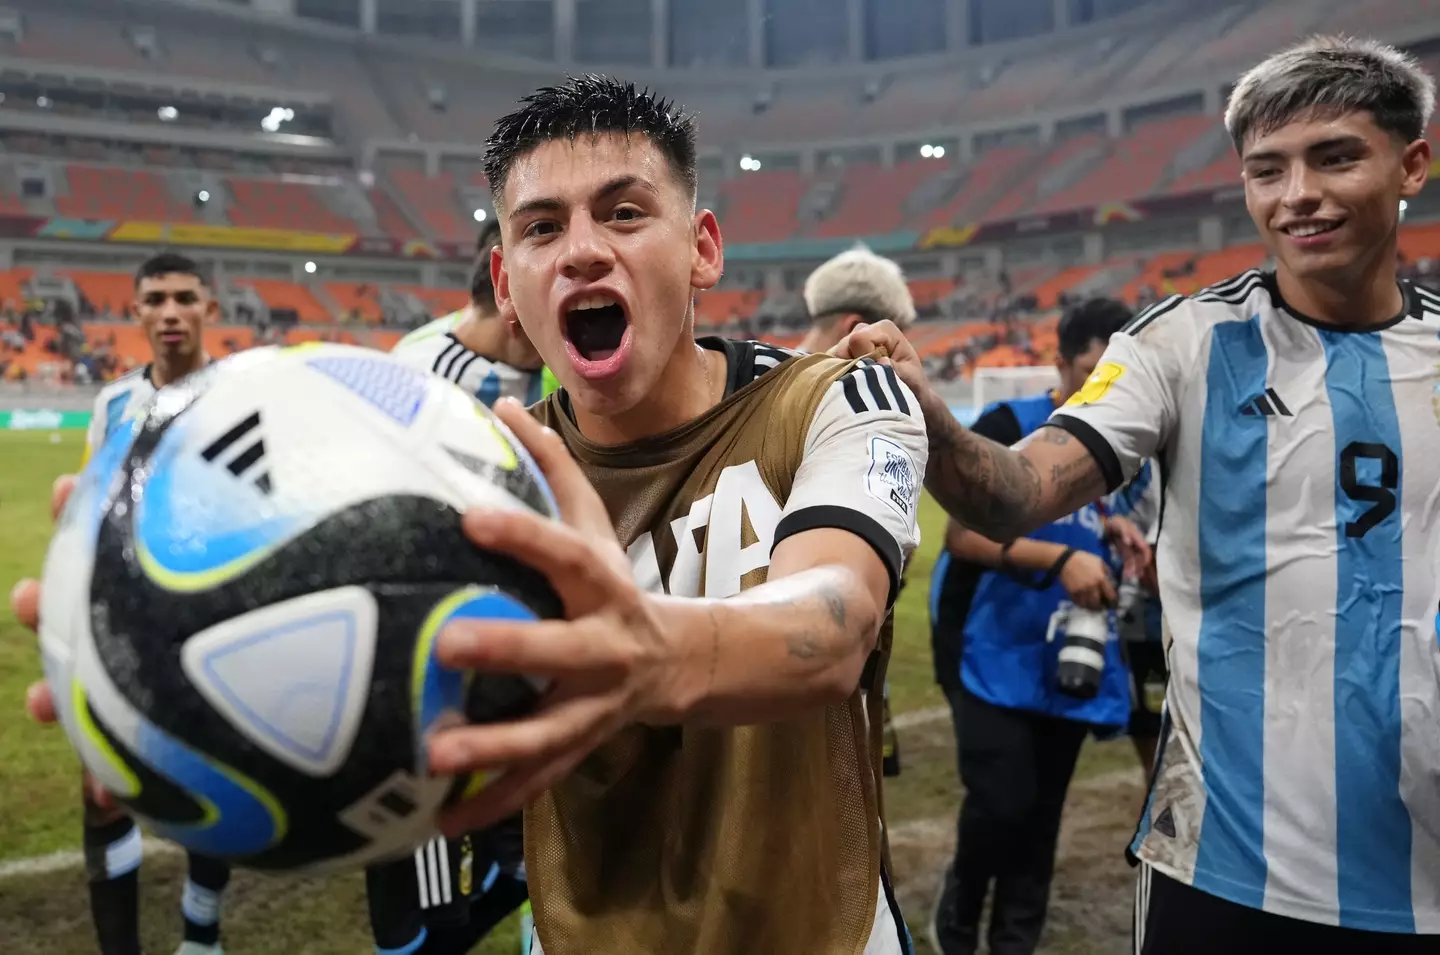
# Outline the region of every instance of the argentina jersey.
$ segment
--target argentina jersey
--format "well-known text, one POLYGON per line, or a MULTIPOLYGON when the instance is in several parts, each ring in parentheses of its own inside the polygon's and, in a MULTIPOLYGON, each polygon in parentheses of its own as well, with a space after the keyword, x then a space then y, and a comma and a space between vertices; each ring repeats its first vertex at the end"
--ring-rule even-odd
POLYGON ((147 364, 124 375, 103 387, 96 398, 87 432, 83 463, 88 464, 90 458, 121 425, 131 419, 156 391, 151 379, 151 366, 147 364))
POLYGON ((1050 420, 1089 447, 1114 489, 1155 454, 1165 470, 1164 509, 1157 559, 1171 674, 1158 765, 1132 852, 1161 873, 1231 902, 1302 920, 1380 932, 1440 934, 1440 651, 1436 630, 1440 590, 1440 295, 1403 282, 1404 309, 1389 322, 1360 332, 1322 324, 1287 308, 1272 273, 1252 271, 1188 298, 1173 297, 1144 312, 1113 338, 1100 366, 1079 393, 1050 420))
POLYGON ((453 333, 465 312, 457 312, 431 322, 401 339, 390 352, 407 364, 439 375, 456 384, 489 408, 502 397, 513 397, 527 406, 533 405, 544 396, 544 379, 541 371, 524 371, 484 357, 466 347, 453 333))

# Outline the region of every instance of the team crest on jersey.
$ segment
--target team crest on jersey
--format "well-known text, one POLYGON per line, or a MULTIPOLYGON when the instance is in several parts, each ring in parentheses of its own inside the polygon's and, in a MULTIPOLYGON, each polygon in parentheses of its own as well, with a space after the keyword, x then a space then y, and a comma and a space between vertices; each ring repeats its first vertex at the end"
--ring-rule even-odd
POLYGON ((919 480, 914 463, 907 451, 897 443, 881 437, 872 437, 870 441, 870 467, 866 477, 866 489, 871 496, 889 505, 908 521, 913 518, 918 496, 919 480))

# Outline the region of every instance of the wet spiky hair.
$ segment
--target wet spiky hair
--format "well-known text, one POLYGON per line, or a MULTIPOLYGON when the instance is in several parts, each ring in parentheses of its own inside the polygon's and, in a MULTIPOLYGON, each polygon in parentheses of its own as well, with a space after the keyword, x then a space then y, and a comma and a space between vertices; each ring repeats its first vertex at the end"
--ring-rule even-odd
POLYGON ((546 142, 562 139, 573 140, 583 134, 640 134, 647 138, 668 159, 677 178, 693 196, 696 186, 696 136, 694 119, 679 106, 647 89, 637 90, 636 85, 593 73, 577 77, 568 77, 565 84, 541 88, 521 100, 521 106, 499 120, 487 142, 485 169, 496 208, 500 208, 508 174, 517 160, 546 142))

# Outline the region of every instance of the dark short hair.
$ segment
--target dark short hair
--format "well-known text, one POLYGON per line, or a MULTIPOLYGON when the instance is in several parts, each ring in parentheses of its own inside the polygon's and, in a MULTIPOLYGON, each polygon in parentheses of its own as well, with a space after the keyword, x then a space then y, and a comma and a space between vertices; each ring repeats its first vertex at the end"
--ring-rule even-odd
POLYGON ((1133 317, 1133 311, 1124 303, 1114 299, 1097 297, 1092 298, 1066 309, 1058 324, 1057 336, 1060 357, 1069 362, 1092 348, 1094 343, 1107 344, 1112 336, 1127 324, 1133 317))
POLYGON ((143 279, 156 278, 171 274, 181 274, 194 276, 208 289, 213 288, 207 274, 197 262, 182 254, 171 251, 165 251, 152 256, 142 263, 135 275, 135 286, 137 290, 143 279))
POLYGON ((475 306, 488 313, 496 311, 495 289, 490 270, 491 250, 502 243, 498 217, 487 221, 481 229, 477 238, 476 250, 471 272, 470 285, 471 301, 475 306))
POLYGON ((496 208, 500 207, 508 174, 517 160, 547 142, 562 139, 573 141, 581 134, 642 134, 667 158, 677 178, 693 196, 697 183, 696 160, 696 132, 694 119, 679 106, 647 89, 637 90, 634 84, 591 73, 577 77, 568 77, 563 85, 544 87, 521 99, 521 107, 500 119, 486 144, 485 171, 496 208))

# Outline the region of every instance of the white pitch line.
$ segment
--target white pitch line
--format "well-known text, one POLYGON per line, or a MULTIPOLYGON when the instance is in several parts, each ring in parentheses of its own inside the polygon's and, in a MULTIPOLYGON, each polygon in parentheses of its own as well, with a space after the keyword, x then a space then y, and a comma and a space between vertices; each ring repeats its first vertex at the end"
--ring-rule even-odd
MULTIPOLYGON (((43 876, 84 867, 84 854, 78 850, 62 850, 43 855, 0 863, 0 881, 14 878, 43 876)), ((147 838, 143 844, 145 856, 163 856, 179 853, 180 849, 174 844, 160 840, 147 838)))
MULTIPOLYGON (((63 850, 43 855, 0 862, 0 881, 17 878, 42 876, 64 871, 83 868, 84 862, 83 852, 76 850, 63 850)), ((901 713, 893 718, 893 725, 898 730, 912 729, 950 718, 949 707, 939 706, 901 713)), ((147 838, 144 842, 144 851, 147 856, 175 854, 180 851, 176 845, 165 841, 147 838)))
POLYGON ((896 730, 912 728, 950 718, 951 712, 947 706, 938 706, 929 708, 911 711, 894 716, 892 722, 896 730))

